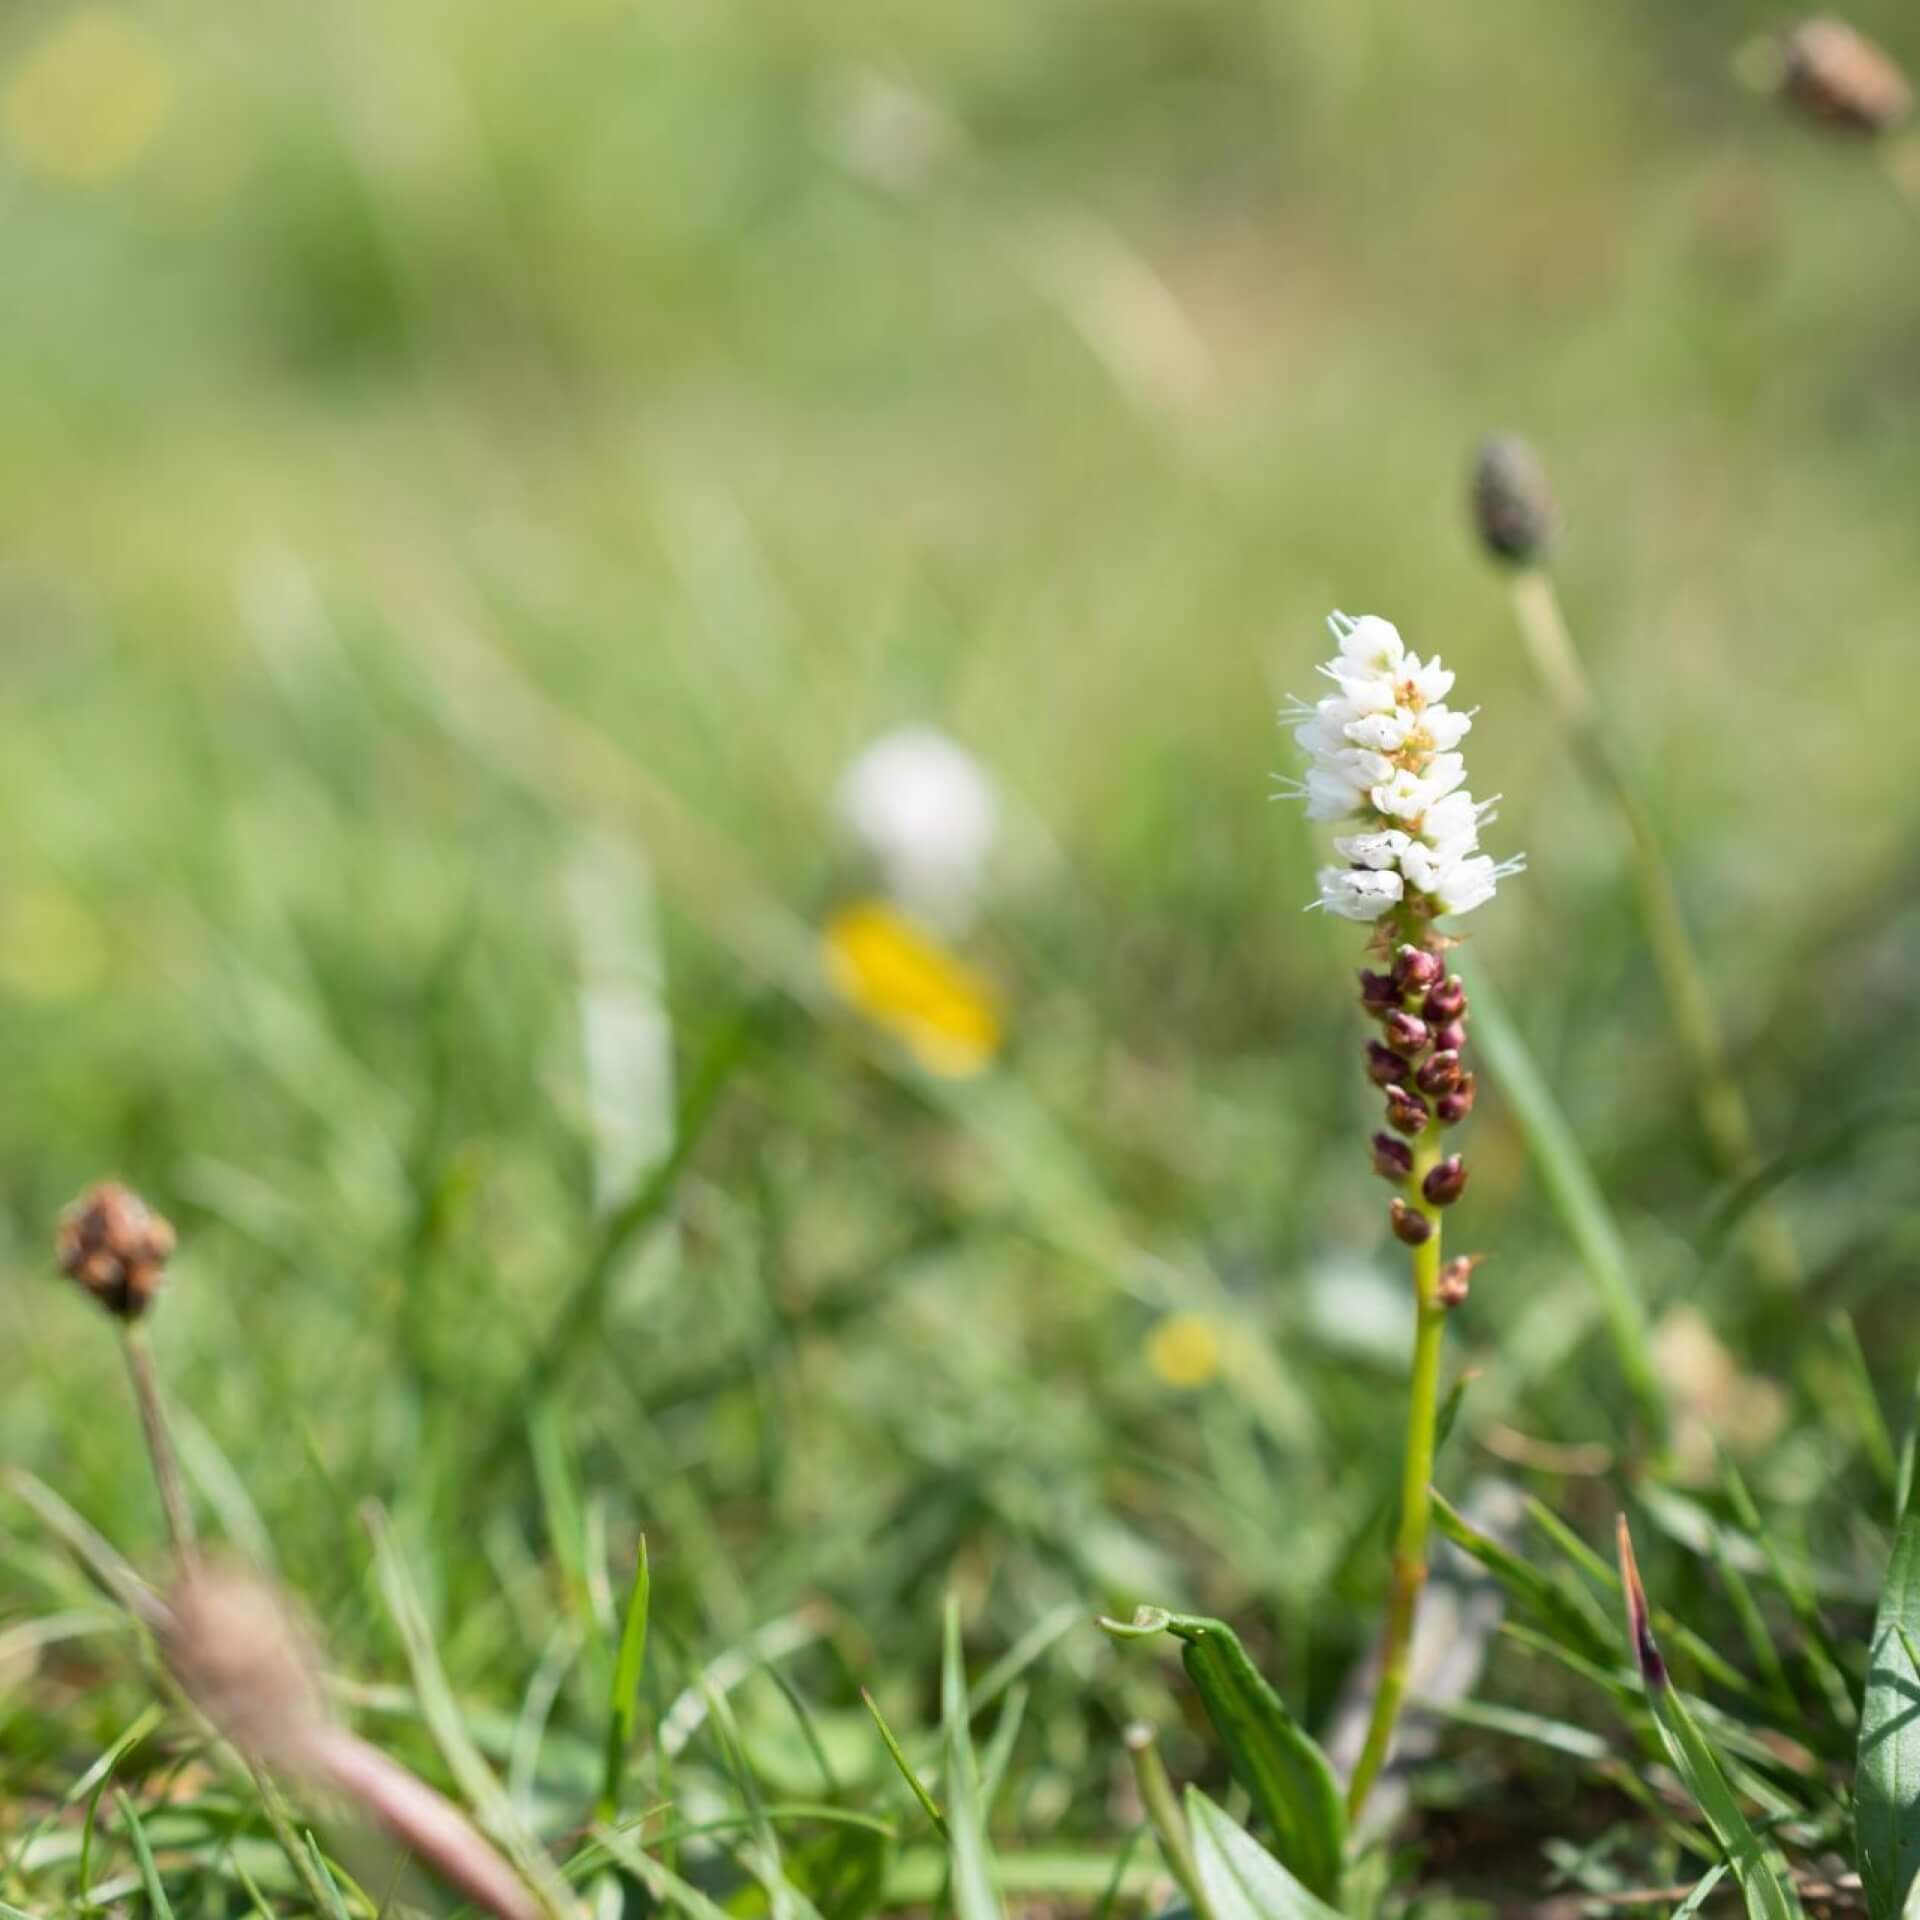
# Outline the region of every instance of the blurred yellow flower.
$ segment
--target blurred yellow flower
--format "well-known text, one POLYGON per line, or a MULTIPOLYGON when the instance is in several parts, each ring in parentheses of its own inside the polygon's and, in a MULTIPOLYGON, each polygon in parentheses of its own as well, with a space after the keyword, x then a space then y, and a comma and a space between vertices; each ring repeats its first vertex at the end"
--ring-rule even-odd
POLYGON ((105 5, 83 5, 72 11, 29 49, 6 84, 0 107, 10 145, 26 170, 44 179, 67 184, 99 185, 120 175, 137 161, 170 116, 175 89, 173 65, 161 46, 119 10, 105 5))
POLYGON ((1000 1048, 1004 1030, 993 984, 894 908, 870 899, 843 908, 829 920, 823 934, 825 971, 834 990, 868 1021, 900 1040, 927 1071, 945 1077, 968 1077, 984 1071, 1000 1048))
POLYGON ((72 896, 54 890, 24 891, 0 906, 0 986, 21 998, 42 1001, 81 997, 96 988, 107 969, 108 938, 96 916, 72 896))
POLYGON ((1176 1313, 1162 1320, 1147 1337, 1144 1351, 1150 1370, 1168 1385, 1182 1389, 1193 1389, 1210 1383, 1221 1371, 1222 1349, 1218 1333, 1212 1322, 1192 1313, 1176 1313))

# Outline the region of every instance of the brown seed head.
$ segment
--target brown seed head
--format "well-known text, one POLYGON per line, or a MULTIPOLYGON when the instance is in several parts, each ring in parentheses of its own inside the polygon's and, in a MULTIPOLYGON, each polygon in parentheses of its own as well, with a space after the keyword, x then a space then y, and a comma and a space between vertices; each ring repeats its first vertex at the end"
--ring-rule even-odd
POLYGON ((1441 1024, 1460 1019, 1467 1009, 1467 997, 1463 983, 1458 975, 1452 975, 1428 993, 1420 1011, 1430 1023, 1441 1024))
POLYGON ((1428 1125, 1429 1113, 1425 1101, 1402 1085, 1396 1084, 1385 1088, 1388 1124, 1397 1132, 1410 1136, 1418 1135, 1428 1125))
POLYGON ((1517 435, 1498 434, 1481 442, 1472 474, 1471 497, 1473 523, 1490 555, 1504 562, 1523 567, 1543 558, 1552 544, 1558 514, 1543 467, 1531 446, 1517 435))
POLYGON ((140 1318, 151 1308, 163 1283, 165 1265, 177 1243, 172 1225, 121 1184, 105 1182, 95 1185, 63 1212, 56 1231, 55 1252, 62 1271, 82 1285, 109 1313, 128 1321, 140 1318))
POLYGON ((1457 1018, 1444 1022, 1432 1031, 1431 1036, 1435 1050, 1459 1052, 1464 1050, 1467 1038, 1464 1018, 1457 1018))
POLYGON ((1420 1066, 1415 1077, 1416 1086, 1423 1092, 1430 1095, 1441 1095, 1451 1091, 1461 1083, 1462 1071, 1459 1052, 1450 1050, 1441 1050, 1432 1054, 1420 1066))
POLYGON ((219 1731, 247 1756, 298 1771, 308 1762, 328 1723, 318 1672, 317 1652, 306 1628, 267 1579, 235 1567, 203 1562, 190 1565, 167 1597, 167 1619, 160 1636, 165 1657, 182 1688, 219 1731))
POLYGON ((1369 1040, 1366 1049, 1366 1070, 1369 1078, 1377 1086, 1385 1087, 1399 1080, 1406 1070, 1407 1063, 1401 1056, 1379 1040, 1369 1040))
POLYGON ((1840 131, 1873 134, 1885 132, 1907 117, 1912 101, 1911 87, 1899 66, 1885 50, 1840 19, 1814 15, 1791 30, 1781 44, 1780 90, 1784 98, 1812 119, 1840 131))
POLYGON ((1435 1103, 1435 1113, 1443 1125, 1454 1125, 1465 1119, 1473 1108, 1476 1090, 1476 1076, 1468 1071, 1462 1077, 1457 1087, 1451 1091, 1438 1097, 1435 1103))

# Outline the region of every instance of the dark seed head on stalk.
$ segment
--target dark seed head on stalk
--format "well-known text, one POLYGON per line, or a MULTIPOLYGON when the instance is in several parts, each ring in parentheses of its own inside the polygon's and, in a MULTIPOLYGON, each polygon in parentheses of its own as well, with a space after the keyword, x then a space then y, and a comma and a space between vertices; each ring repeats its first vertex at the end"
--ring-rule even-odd
POLYGON ((176 1246, 174 1228, 123 1185, 103 1181, 91 1188, 63 1212, 54 1238, 56 1256, 62 1271, 82 1285, 105 1310, 123 1320, 137 1320, 151 1308, 162 1286, 165 1264, 176 1246))
POLYGON ((1517 435, 1497 434, 1486 438, 1479 447, 1472 475, 1471 502, 1474 525, 1489 554, 1504 562, 1524 567, 1543 557, 1551 545, 1557 517, 1545 470, 1531 446, 1517 435))
POLYGON ((1912 105, 1912 91, 1904 72, 1886 51, 1845 22, 1831 16, 1813 16, 1793 28, 1781 42, 1780 93, 1789 103, 1817 122, 1843 132, 1874 134, 1885 132, 1905 119, 1912 105))
POLYGON ((1424 1093, 1431 1095, 1444 1095, 1459 1086, 1462 1076, 1460 1056, 1456 1050, 1443 1050, 1432 1053, 1416 1072, 1416 1086, 1424 1093))
POLYGON ((1425 1101, 1397 1083, 1386 1089, 1388 1123, 1397 1132, 1410 1136, 1418 1135, 1428 1124, 1429 1114, 1425 1101))
POLYGON ((1443 1023, 1432 1031, 1431 1038, 1436 1050, 1460 1053, 1466 1047, 1466 1027, 1463 1019, 1456 1018, 1443 1023))
POLYGON ((1621 1513, 1617 1519, 1618 1550, 1623 1590, 1626 1602, 1630 1637, 1643 1682, 1649 1691, 1664 1690, 1669 1683, 1668 1669, 1652 1632, 1648 1601, 1639 1575, 1626 1516, 1621 1513))
POLYGON ((1452 1205, 1463 1194, 1468 1178, 1468 1170, 1461 1156, 1455 1153, 1442 1160, 1428 1171, 1422 1183, 1422 1194, 1430 1204, 1443 1207, 1452 1205))
POLYGON ((1395 1236, 1409 1246, 1416 1247, 1422 1245, 1432 1237, 1435 1225, 1431 1219, 1396 1196, 1390 1203, 1390 1220, 1395 1236))
POLYGON ((1429 991, 1421 1008, 1422 1015, 1431 1023, 1442 1024, 1460 1019, 1466 1011, 1467 997, 1463 983, 1458 975, 1452 975, 1429 991))
POLYGON ((1403 1182, 1410 1177, 1413 1166, 1413 1154, 1405 1142, 1386 1132, 1378 1132, 1370 1139, 1374 1170, 1384 1178, 1396 1182, 1403 1182))

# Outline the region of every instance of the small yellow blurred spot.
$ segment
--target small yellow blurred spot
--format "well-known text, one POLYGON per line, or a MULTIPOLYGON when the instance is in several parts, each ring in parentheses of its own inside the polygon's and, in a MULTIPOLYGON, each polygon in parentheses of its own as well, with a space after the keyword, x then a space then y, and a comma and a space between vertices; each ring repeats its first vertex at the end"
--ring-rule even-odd
POLYGON ((944 1077, 969 1077, 986 1069, 999 1049, 1004 1031, 993 985, 897 910, 878 901, 862 901, 835 913, 823 933, 825 970, 833 989, 868 1021, 900 1040, 925 1070, 944 1077))
POLYGON ((113 180, 134 164, 167 122, 175 93, 174 67, 163 49, 116 7, 84 4, 65 16, 27 51, 8 81, 0 105, 9 142, 25 169, 43 179, 64 184, 97 185, 113 180))
POLYGON ((66 893, 46 890, 25 892, 0 903, 0 986, 21 998, 44 1001, 82 997, 99 985, 108 965, 108 945, 105 932, 95 914, 66 893))
POLYGON ((1151 1371, 1168 1385, 1182 1389, 1198 1388, 1214 1380, 1221 1370, 1222 1352, 1219 1336, 1212 1323, 1198 1315, 1178 1312, 1162 1320, 1147 1337, 1144 1353, 1151 1371))

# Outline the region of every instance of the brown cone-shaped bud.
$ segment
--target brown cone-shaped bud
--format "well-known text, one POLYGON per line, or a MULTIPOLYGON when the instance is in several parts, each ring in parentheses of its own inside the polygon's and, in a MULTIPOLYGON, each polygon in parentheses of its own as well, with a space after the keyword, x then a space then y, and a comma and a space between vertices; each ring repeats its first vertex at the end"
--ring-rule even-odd
POLYGON ((110 1313, 124 1320, 135 1320, 149 1310, 162 1287, 165 1264, 176 1244, 173 1226, 151 1210, 128 1187, 106 1181, 91 1188, 63 1212, 56 1231, 55 1252, 62 1271, 82 1285, 110 1313))
POLYGON ((1366 1068, 1369 1079, 1376 1085, 1384 1088, 1399 1080, 1406 1070, 1406 1061, 1379 1040, 1369 1040, 1366 1049, 1366 1068))
POLYGON ((1390 1218, 1393 1232, 1404 1244, 1417 1247, 1430 1240, 1435 1229, 1431 1219, 1396 1196, 1390 1203, 1390 1218))
POLYGON ((1429 1114, 1425 1101, 1402 1085, 1396 1084, 1386 1089, 1388 1123, 1395 1131, 1410 1136, 1419 1134, 1428 1124, 1429 1114))
POLYGON ((1394 985, 1402 995, 1426 989, 1439 981, 1444 973, 1443 964, 1437 955, 1426 949, 1403 943, 1395 954, 1392 977, 1394 985))
POLYGON ((1463 1020, 1456 1019, 1442 1023, 1430 1031, 1431 1043, 1436 1051, 1463 1052, 1467 1042, 1466 1028, 1463 1020))
POLYGON ((1463 1194, 1468 1178, 1468 1170, 1460 1155, 1454 1154, 1444 1159, 1428 1171, 1422 1183, 1422 1192, 1428 1203, 1443 1207, 1452 1205, 1463 1194))
POLYGON ((1428 1046, 1431 1037, 1427 1024, 1417 1016, 1398 1009, 1387 1015, 1384 1026, 1386 1044, 1397 1053, 1408 1056, 1417 1055, 1428 1046))
POLYGON ((1430 1023, 1441 1024, 1460 1019, 1467 1009, 1467 995, 1459 975, 1453 975, 1427 993, 1421 1009, 1423 1015, 1430 1023))
POLYGON ((1463 1075, 1459 1084, 1454 1090, 1439 1097, 1435 1104, 1435 1111, 1442 1124, 1454 1125, 1465 1119, 1473 1108, 1476 1086, 1475 1076, 1470 1072, 1463 1075))
POLYGON ((1410 1177, 1413 1167, 1413 1152, 1403 1141, 1386 1132, 1378 1132, 1370 1139, 1374 1170, 1384 1178, 1401 1183, 1410 1177))
POLYGON ((1912 88, 1899 66, 1885 50, 1842 20, 1829 16, 1814 16, 1794 28, 1781 43, 1780 93, 1796 108, 1821 124, 1846 132, 1880 134, 1906 119, 1912 104, 1912 88))
POLYGON ((1557 515, 1545 470, 1531 446, 1517 435, 1496 434, 1481 442, 1473 470, 1471 496, 1473 522, 1489 554, 1512 565, 1528 565, 1544 557, 1553 540, 1557 515))
POLYGON ((1415 1077, 1416 1087, 1423 1093, 1434 1096, 1446 1094, 1458 1086, 1462 1078, 1461 1055, 1455 1050, 1443 1050, 1433 1053, 1419 1068, 1415 1077))
POLYGON ((1445 1263, 1438 1278, 1435 1296, 1438 1304, 1449 1309, 1461 1305, 1468 1298, 1471 1272, 1485 1259, 1484 1255, 1475 1253, 1457 1257, 1445 1263))
POLYGON ((1402 996, 1390 976, 1362 968, 1359 974, 1362 1004, 1364 1009, 1376 1018, 1384 1017, 1387 1013, 1399 1007, 1402 996))

